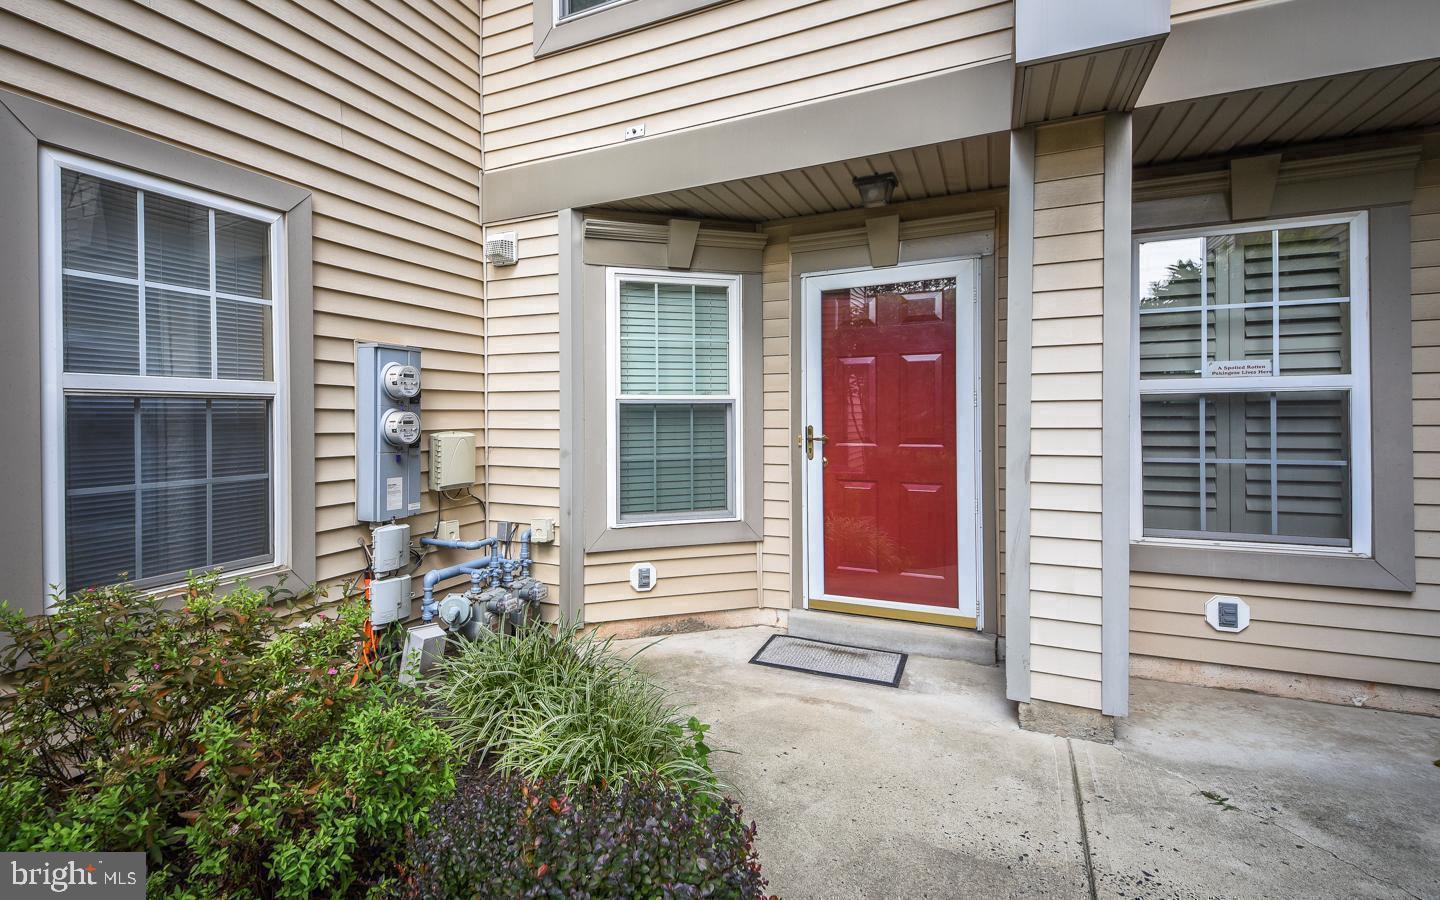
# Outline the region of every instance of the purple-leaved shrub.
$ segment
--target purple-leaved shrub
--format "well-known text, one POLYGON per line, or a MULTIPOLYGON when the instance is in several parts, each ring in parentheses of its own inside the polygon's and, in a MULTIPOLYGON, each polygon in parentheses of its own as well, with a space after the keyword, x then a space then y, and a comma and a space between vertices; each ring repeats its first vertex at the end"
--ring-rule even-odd
POLYGON ((631 781, 620 785, 563 785, 559 782, 535 781, 491 771, 463 776, 456 794, 432 807, 428 831, 411 843, 408 863, 391 886, 397 896, 413 898, 493 897, 518 898, 761 898, 765 884, 754 846, 755 826, 744 822, 738 805, 729 800, 698 804, 692 791, 651 779, 631 781))

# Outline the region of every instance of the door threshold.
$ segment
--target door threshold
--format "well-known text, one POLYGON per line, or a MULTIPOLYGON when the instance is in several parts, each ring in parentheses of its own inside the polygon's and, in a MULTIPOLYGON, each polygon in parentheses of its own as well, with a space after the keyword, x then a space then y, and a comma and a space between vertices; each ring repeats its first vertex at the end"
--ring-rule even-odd
POLYGON ((825 599, 811 599, 808 603, 808 609, 862 616, 884 618, 974 630, 976 626, 976 618, 953 614, 878 606, 825 599))
POLYGON ((994 666, 997 661, 997 638, 993 635, 965 629, 938 627, 928 624, 836 613, 812 609, 791 609, 786 630, 792 636, 842 644, 891 650, 916 656, 958 660, 985 666, 994 666))

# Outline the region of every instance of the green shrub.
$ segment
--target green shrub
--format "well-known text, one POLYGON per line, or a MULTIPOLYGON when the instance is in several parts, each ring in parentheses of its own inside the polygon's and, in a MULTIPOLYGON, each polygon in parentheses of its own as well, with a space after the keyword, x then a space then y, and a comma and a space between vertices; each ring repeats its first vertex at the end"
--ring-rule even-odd
POLYGON ((144 850, 151 856, 150 891, 161 896, 302 896, 339 893, 388 871, 408 829, 423 822, 428 806, 453 790, 450 741, 413 697, 391 681, 353 677, 364 604, 342 605, 340 615, 289 628, 274 609, 282 595, 241 586, 217 598, 215 577, 202 577, 177 598, 151 597, 124 586, 57 597, 52 615, 26 619, 8 610, 0 611, 0 668, 17 691, 0 718, 0 847, 6 850, 144 850))
POLYGON ((686 787, 702 796, 718 797, 718 785, 707 761, 710 750, 703 739, 708 726, 682 716, 663 691, 631 665, 612 656, 606 641, 537 623, 515 634, 462 643, 438 665, 426 683, 438 717, 463 755, 483 755, 485 763, 499 771, 570 784, 612 784, 652 777, 686 787))
POLYGON ((614 789, 593 785, 565 786, 490 773, 462 780, 457 795, 438 804, 431 814, 433 828, 413 843, 410 864, 393 888, 399 896, 419 898, 519 898, 542 897, 648 898, 760 898, 765 884, 753 844, 755 826, 744 824, 737 806, 727 800, 708 810, 698 810, 686 790, 654 781, 630 781, 614 789))

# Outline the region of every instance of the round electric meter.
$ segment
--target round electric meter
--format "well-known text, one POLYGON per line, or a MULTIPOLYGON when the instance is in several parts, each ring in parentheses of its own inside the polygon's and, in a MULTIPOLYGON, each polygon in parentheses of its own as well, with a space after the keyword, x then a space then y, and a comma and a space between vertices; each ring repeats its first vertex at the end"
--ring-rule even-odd
POLYGON ((394 400, 409 400, 417 396, 420 390, 420 373, 417 367, 411 365, 398 363, 391 363, 382 370, 382 382, 385 393, 394 400))
POLYGON ((382 432, 386 441, 394 446, 406 448, 417 444, 420 438, 421 429, 419 416, 413 412, 392 409, 385 414, 382 423, 382 432))

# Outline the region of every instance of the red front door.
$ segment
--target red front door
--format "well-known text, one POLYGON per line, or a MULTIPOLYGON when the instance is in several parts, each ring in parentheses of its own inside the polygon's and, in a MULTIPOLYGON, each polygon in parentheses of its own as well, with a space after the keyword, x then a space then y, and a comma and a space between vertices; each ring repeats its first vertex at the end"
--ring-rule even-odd
POLYGON ((960 592, 957 538, 956 279, 945 277, 821 291, 820 317, 822 426, 827 442, 815 452, 823 455, 824 595, 957 608, 960 592))

